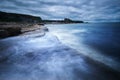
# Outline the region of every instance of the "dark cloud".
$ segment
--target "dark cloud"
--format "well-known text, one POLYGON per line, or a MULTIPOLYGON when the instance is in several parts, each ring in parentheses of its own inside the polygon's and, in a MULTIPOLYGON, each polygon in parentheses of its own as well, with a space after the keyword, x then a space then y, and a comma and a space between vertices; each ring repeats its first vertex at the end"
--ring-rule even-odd
POLYGON ((81 0, 2 0, 0 3, 0 10, 3 11, 18 13, 30 14, 33 15, 40 16, 45 19, 61 19, 65 17, 69 17, 69 18, 82 20, 89 21, 94 21, 98 20, 105 21, 120 21, 120 5, 119 7, 120 1, 118 0, 83 0, 85 1, 81 0))

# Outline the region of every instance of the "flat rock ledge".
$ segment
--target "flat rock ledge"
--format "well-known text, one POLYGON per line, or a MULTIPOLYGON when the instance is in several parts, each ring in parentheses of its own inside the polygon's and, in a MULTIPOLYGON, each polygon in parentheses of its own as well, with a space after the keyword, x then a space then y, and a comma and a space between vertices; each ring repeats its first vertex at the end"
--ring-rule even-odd
POLYGON ((0 38, 4 38, 12 36, 16 36, 20 34, 21 34, 21 28, 19 27, 10 27, 6 28, 2 28, 2 30, 0 27, 0 38))
POLYGON ((45 31, 49 31, 48 30, 47 28, 42 26, 42 25, 37 24, 23 23, 25 24, 21 23, 11 23, 7 24, 9 23, 3 23, 5 24, 0 24, 0 39, 9 37, 16 36, 29 32, 31 32, 37 30, 41 30, 41 29, 45 31))

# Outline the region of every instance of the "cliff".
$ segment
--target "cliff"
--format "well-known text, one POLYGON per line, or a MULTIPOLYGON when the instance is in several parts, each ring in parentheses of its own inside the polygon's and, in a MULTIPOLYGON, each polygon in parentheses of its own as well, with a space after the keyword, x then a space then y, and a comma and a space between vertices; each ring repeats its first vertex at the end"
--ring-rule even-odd
POLYGON ((28 22, 33 23, 37 23, 42 21, 43 20, 39 17, 29 15, 23 14, 12 13, 2 12, 0 10, 0 22, 26 22, 30 23, 28 22))
POLYGON ((52 23, 58 24, 56 23, 61 24, 74 23, 85 23, 82 21, 76 20, 72 20, 68 18, 64 18, 64 20, 42 20, 42 18, 40 17, 23 14, 11 13, 9 13, 0 11, 0 22, 19 22, 24 23, 22 22, 27 23, 25 22, 29 23, 33 23, 46 24, 54 24, 52 23))

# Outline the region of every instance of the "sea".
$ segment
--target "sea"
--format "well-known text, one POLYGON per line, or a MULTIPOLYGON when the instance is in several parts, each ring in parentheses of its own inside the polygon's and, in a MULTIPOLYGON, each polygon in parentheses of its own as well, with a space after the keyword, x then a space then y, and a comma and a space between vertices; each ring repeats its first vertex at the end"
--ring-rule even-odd
POLYGON ((50 24, 51 25, 45 25, 49 28, 50 32, 58 37, 60 41, 70 47, 75 49, 84 55, 85 55, 93 59, 101 62, 105 64, 114 68, 120 68, 120 23, 83 23, 79 24, 58 24, 54 25, 50 24))
POLYGON ((31 32, 23 35, 11 37, 3 39, 0 39, 0 80, 120 80, 120 24, 118 23, 83 23, 79 24, 48 24, 44 26, 47 27, 49 31, 48 32, 37 30, 31 32))

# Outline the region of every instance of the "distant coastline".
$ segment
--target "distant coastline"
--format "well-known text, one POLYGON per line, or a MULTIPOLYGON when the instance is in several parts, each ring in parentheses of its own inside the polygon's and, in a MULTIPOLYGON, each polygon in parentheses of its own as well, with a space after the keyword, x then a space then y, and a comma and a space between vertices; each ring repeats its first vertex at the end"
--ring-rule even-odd
POLYGON ((42 26, 45 24, 63 24, 78 23, 85 23, 82 21, 75 21, 68 18, 66 18, 63 20, 43 20, 41 17, 24 14, 10 13, 0 11, 0 38, 5 38, 13 36, 16 36, 22 34, 26 32, 29 32, 37 30, 41 30, 44 29, 42 30, 47 31, 49 30, 45 27, 42 26))
POLYGON ((75 23, 84 23, 84 21, 78 20, 72 20, 68 18, 64 18, 64 20, 45 20, 40 17, 36 16, 35 16, 24 14, 10 13, 0 11, 0 22, 16 22, 29 23, 33 23, 46 24, 58 24, 56 23, 61 24, 75 23))

